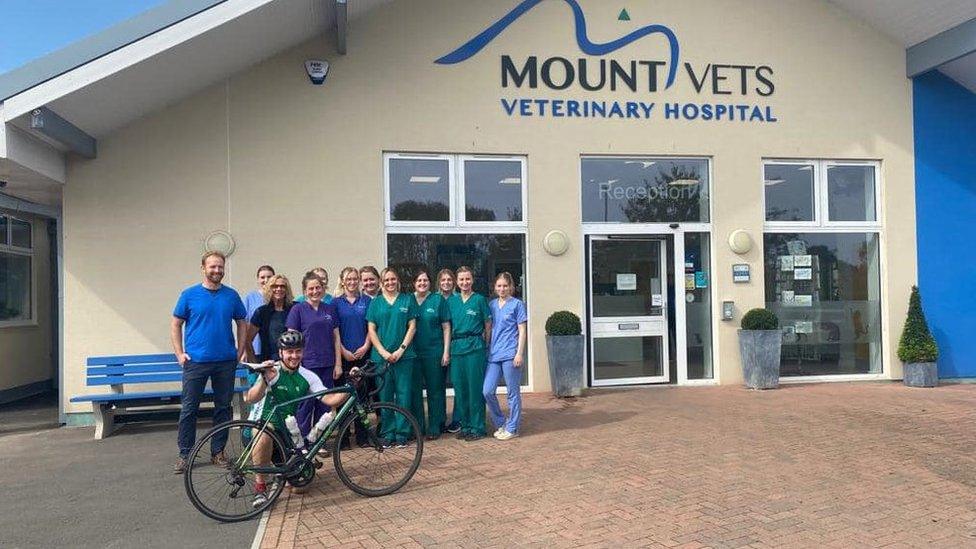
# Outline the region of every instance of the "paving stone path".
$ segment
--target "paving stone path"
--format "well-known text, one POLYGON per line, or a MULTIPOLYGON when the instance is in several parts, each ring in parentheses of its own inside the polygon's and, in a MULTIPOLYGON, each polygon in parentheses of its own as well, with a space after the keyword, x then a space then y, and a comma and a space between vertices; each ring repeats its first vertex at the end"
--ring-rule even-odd
POLYGON ((908 389, 896 383, 831 383, 785 386, 776 391, 755 392, 736 387, 658 388, 589 391, 586 397, 565 401, 539 394, 526 396, 523 436, 504 443, 491 439, 469 443, 447 438, 426 445, 422 469, 401 492, 384 498, 361 498, 343 487, 328 462, 307 494, 283 497, 269 516, 262 547, 674 547, 976 547, 976 385, 951 385, 933 389, 908 389))

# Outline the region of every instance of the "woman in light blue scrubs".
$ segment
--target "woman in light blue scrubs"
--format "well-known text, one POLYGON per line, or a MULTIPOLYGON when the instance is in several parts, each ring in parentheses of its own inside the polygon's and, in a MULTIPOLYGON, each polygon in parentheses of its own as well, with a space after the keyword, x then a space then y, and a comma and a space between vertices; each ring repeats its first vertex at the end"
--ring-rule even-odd
POLYGON ((526 331, 527 315, 524 303, 511 295, 514 287, 513 277, 506 271, 496 276, 494 289, 498 297, 489 303, 492 319, 492 332, 486 372, 484 380, 483 393, 491 421, 497 429, 494 434, 495 439, 508 440, 518 435, 521 413, 520 383, 526 342, 526 331), (509 415, 507 421, 503 414, 496 395, 500 374, 505 378, 509 415))

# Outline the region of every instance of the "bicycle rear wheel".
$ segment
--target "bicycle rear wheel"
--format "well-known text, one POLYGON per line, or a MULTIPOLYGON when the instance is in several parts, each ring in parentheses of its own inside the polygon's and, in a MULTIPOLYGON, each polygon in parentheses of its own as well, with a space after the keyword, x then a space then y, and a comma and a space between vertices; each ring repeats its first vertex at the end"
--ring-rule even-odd
POLYGON ((341 481, 354 492, 369 497, 388 495, 400 489, 412 478, 421 463, 423 448, 423 437, 417 420, 405 409, 390 403, 375 403, 365 416, 359 416, 354 412, 348 416, 338 430, 337 441, 345 440, 354 426, 365 430, 367 443, 360 447, 358 445, 343 449, 339 443, 335 445, 333 457, 336 471, 341 481), (385 427, 380 427, 379 418, 383 421, 385 427))
POLYGON ((184 485, 190 501, 200 512, 213 519, 224 522, 237 522, 255 517, 271 506, 280 494, 284 486, 284 480, 278 475, 263 474, 265 485, 264 498, 257 498, 255 464, 253 452, 255 446, 263 437, 270 446, 270 462, 260 465, 264 467, 284 468, 288 453, 279 435, 269 428, 259 435, 262 425, 251 421, 239 420, 223 423, 208 431, 197 443, 187 458, 187 466, 184 476, 184 485), (222 448, 229 464, 223 465, 213 463, 211 447, 222 448))

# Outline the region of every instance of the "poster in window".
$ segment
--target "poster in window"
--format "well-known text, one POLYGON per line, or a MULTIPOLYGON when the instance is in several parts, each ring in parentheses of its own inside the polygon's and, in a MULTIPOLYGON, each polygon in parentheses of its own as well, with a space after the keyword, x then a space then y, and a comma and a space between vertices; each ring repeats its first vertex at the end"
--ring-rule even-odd
POLYGON ((794 280, 811 280, 812 276, 812 268, 794 268, 794 280))
POLYGON ((618 273, 616 276, 616 291, 632 291, 637 289, 637 275, 634 273, 618 273))
POLYGON ((784 256, 779 256, 780 262, 780 271, 792 271, 794 268, 794 256, 790 255, 784 256))
POLYGON ((812 295, 794 295, 794 304, 797 306, 807 307, 811 307, 813 302, 812 295))
POLYGON ((812 267, 812 255, 797 255, 793 257, 793 262, 795 267, 812 267))

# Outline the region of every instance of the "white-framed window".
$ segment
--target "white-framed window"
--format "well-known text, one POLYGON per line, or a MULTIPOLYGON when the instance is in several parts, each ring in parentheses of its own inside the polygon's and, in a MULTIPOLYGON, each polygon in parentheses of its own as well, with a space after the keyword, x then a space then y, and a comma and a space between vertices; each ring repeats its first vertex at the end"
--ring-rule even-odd
POLYGON ((793 160, 763 160, 764 213, 765 217, 763 244, 765 295, 766 306, 779 316, 783 340, 781 355, 781 375, 785 377, 857 375, 878 375, 882 374, 880 239, 880 163, 872 161, 793 160))
MULTIPOLYGON (((527 160, 519 156, 385 153, 384 157, 386 229, 385 254, 386 264, 398 269, 403 291, 413 292, 412 282, 420 268, 428 270, 433 278, 444 268, 455 270, 464 264, 474 270, 474 290, 491 300, 495 275, 509 271, 515 282, 514 295, 528 304, 527 277, 527 160)), ((529 363, 522 373, 522 385, 528 385, 529 363)))
POLYGON ((526 162, 524 157, 484 155, 406 154, 388 152, 384 157, 386 224, 391 227, 526 227, 526 162))
POLYGON ((33 271, 33 227, 30 221, 11 216, 0 212, 0 327, 30 323, 34 320, 32 275, 33 271))
POLYGON ((763 206, 766 229, 794 229, 798 227, 819 228, 876 228, 880 226, 880 165, 873 161, 789 160, 764 160, 763 165, 763 206))

